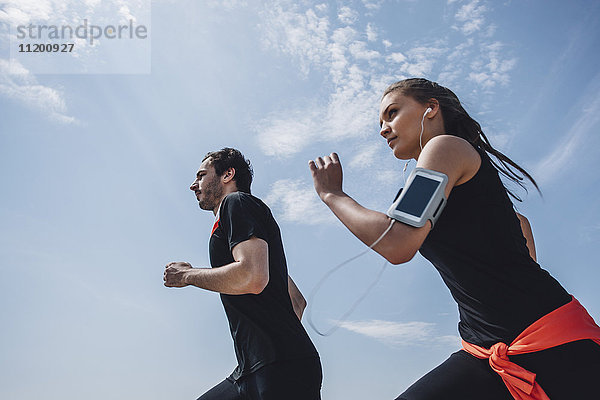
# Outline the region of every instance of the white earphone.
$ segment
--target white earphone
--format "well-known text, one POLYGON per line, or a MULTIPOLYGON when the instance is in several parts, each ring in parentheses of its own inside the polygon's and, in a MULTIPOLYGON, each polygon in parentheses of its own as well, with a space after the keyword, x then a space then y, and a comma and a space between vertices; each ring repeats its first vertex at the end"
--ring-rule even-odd
POLYGON ((422 137, 424 128, 423 122, 424 123, 425 116, 429 113, 433 111, 432 108, 428 107, 425 111, 422 118, 421 125, 421 131, 419 140, 421 151, 423 148, 422 141, 422 137))

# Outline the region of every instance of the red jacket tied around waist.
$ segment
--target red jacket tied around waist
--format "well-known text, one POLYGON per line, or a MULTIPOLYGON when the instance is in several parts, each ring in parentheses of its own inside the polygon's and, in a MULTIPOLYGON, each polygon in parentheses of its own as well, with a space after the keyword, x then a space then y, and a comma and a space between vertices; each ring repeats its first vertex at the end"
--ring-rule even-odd
POLYGON ((482 359, 487 358, 492 369, 499 374, 514 399, 519 400, 549 400, 549 398, 540 386, 535 380, 536 374, 529 371, 510 361, 508 356, 540 351, 575 341, 589 339, 600 345, 600 329, 582 305, 573 297, 571 301, 539 319, 523 331, 510 345, 500 342, 488 349, 462 341, 463 349, 475 357, 482 359))

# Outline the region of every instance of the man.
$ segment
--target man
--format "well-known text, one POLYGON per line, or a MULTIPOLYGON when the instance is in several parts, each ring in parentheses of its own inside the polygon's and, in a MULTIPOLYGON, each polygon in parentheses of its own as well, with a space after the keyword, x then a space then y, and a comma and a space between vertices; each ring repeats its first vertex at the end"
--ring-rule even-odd
POLYGON ((172 262, 166 266, 164 276, 165 287, 182 287, 191 285, 219 293, 229 322, 238 365, 231 375, 197 400, 319 400, 322 372, 318 354, 300 321, 305 304, 304 298, 288 275, 286 262, 279 228, 268 207, 259 199, 250 194, 252 171, 250 164, 238 150, 225 148, 206 155, 190 188, 195 194, 201 209, 212 210, 216 217, 209 243, 211 268, 194 268, 187 262, 172 262))

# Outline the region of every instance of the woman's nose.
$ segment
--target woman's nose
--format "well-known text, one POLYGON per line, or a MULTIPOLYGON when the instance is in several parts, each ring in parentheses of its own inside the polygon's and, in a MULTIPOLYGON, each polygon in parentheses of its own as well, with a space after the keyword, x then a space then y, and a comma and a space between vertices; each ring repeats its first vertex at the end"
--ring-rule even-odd
POLYGON ((385 138, 390 131, 390 127, 384 123, 383 123, 381 127, 380 134, 381 136, 385 138))

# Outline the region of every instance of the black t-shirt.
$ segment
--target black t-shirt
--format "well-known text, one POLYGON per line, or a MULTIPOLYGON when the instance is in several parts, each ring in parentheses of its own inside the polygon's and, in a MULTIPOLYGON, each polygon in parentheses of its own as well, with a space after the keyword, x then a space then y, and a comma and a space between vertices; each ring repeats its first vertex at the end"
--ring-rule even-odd
POLYGON ((269 209, 260 199, 243 192, 237 192, 227 195, 222 201, 209 244, 210 260, 212 268, 230 264, 234 261, 231 250, 238 244, 254 236, 267 242, 269 251, 269 281, 265 289, 259 294, 234 295, 220 294, 229 323, 235 349, 238 365, 232 375, 235 380, 272 362, 310 357, 316 357, 318 353, 299 320, 294 312, 288 290, 288 273, 284 251, 279 228, 269 209))
POLYGON ((419 250, 437 269, 458 305, 460 317, 459 332, 462 338, 468 342, 488 348, 499 341, 509 344, 528 326, 544 315, 569 302, 571 297, 554 278, 531 258, 515 211, 496 170, 485 152, 478 150, 482 160, 479 170, 472 179, 453 188, 446 206, 439 219, 419 250))

